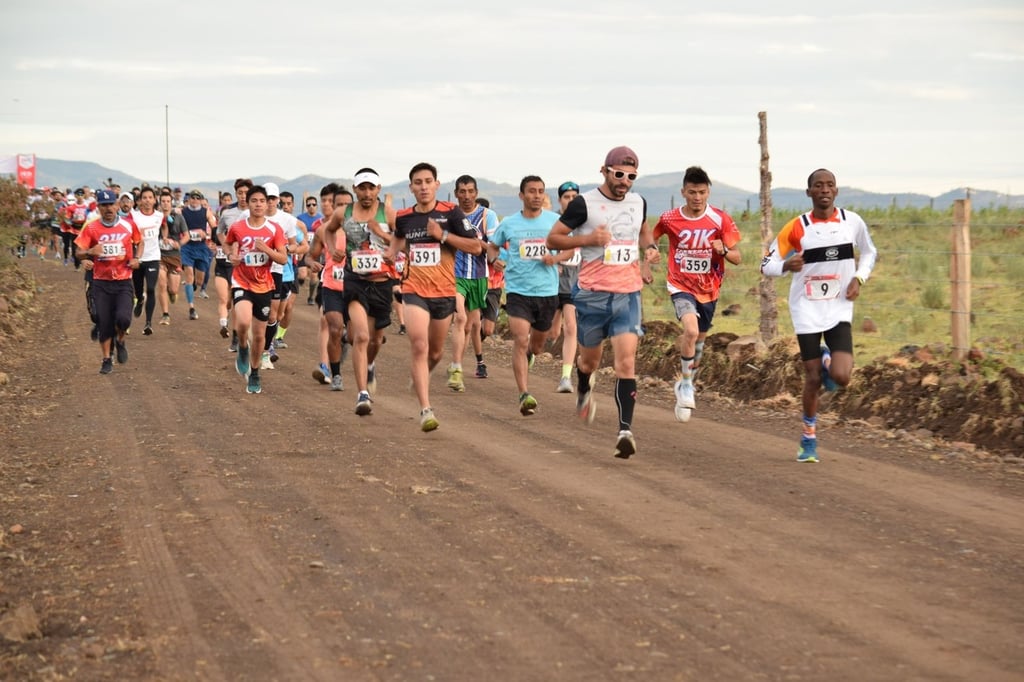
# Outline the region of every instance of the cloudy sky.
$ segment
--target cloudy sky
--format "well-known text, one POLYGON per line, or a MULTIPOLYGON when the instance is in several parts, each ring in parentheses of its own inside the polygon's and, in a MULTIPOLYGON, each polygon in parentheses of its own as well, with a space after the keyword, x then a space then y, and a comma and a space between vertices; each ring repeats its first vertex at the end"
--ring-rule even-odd
POLYGON ((294 0, 286 3, 173 2, 152 4, 18 0, 0 8, 0 155, 31 152, 46 158, 91 161, 149 180, 165 178, 165 110, 168 114, 170 182, 183 184, 252 175, 351 177, 363 164, 377 168, 386 184, 402 180, 415 161, 433 161, 445 181, 465 172, 496 181, 516 182, 525 174, 538 173, 552 186, 566 179, 596 182, 603 155, 613 145, 628 144, 638 152, 641 174, 672 172, 699 163, 718 181, 756 191, 758 184, 758 111, 767 111, 772 168, 776 186, 802 186, 809 171, 822 165, 836 170, 841 185, 883 192, 915 191, 935 195, 961 185, 1024 194, 1024 4, 1017 0, 865 2, 856 3, 758 2, 687 3, 676 0, 570 3, 531 0, 470 2, 385 0, 369 3, 294 0))

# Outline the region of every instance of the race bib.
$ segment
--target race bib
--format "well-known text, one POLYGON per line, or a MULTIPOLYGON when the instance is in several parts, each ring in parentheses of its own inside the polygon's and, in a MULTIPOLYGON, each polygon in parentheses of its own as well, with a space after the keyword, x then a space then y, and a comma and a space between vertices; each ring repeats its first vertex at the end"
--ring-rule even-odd
POLYGON ((106 242, 100 244, 101 248, 100 259, 109 260, 124 258, 126 251, 123 242, 117 241, 119 242, 106 242))
POLYGON ((542 260, 544 256, 548 253, 545 240, 541 238, 522 239, 519 244, 519 257, 524 260, 542 260))
POLYGON ((244 255, 242 261, 246 266, 257 267, 266 265, 269 261, 269 257, 266 253, 260 252, 249 252, 244 255))
POLYGON ((840 293, 840 277, 837 273, 836 275, 829 275, 809 276, 804 278, 804 294, 807 299, 816 301, 837 299, 840 293))
POLYGON ((576 248, 571 258, 563 263, 564 265, 569 266, 579 266, 581 262, 581 253, 579 248, 576 248))
POLYGON ((160 227, 153 227, 151 228, 147 228, 143 231, 144 239, 147 241, 151 241, 157 239, 159 235, 160 227))
POLYGON ((204 241, 206 237, 205 232, 201 230, 189 230, 189 235, 190 241, 196 242, 197 241, 204 241))
POLYGON ((706 256, 702 257, 684 256, 680 263, 680 269, 683 274, 705 274, 711 272, 711 258, 706 256))
POLYGON ((637 262, 639 254, 639 247, 635 242, 629 241, 611 241, 605 248, 603 261, 605 265, 620 266, 628 265, 637 262))
POLYGON ((215 258, 218 259, 223 260, 227 259, 227 255, 223 250, 222 248, 218 247, 215 254, 215 258))
POLYGON ((354 273, 363 275, 380 272, 383 266, 383 259, 382 254, 376 251, 364 250, 358 250, 351 253, 349 258, 349 262, 354 273))
POLYGON ((415 244, 411 245, 409 256, 409 264, 417 267, 435 267, 441 264, 441 245, 436 243, 431 244, 415 244))

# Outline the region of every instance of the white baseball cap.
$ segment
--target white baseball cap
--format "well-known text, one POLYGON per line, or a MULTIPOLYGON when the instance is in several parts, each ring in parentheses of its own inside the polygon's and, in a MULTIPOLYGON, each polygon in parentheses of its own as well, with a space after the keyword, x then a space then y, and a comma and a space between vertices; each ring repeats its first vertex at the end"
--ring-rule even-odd
POLYGON ((352 184, 357 187, 362 184, 367 183, 377 186, 381 185, 381 181, 380 176, 373 172, 366 171, 356 175, 352 184))
POLYGON ((280 197, 280 191, 278 185, 275 183, 269 182, 264 184, 265 189, 268 197, 280 197))

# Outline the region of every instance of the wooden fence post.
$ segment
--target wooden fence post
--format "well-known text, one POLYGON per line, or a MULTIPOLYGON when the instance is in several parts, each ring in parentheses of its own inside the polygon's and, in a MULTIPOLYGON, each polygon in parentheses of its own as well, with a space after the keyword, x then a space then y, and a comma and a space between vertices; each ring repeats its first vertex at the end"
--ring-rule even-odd
MULTIPOLYGON (((769 169, 769 155, 767 143, 767 123, 766 112, 758 112, 760 133, 759 137, 760 153, 760 219, 762 253, 767 253, 773 239, 772 223, 773 209, 771 193, 771 173, 769 169)), ((762 275, 758 285, 760 312, 759 332, 762 341, 769 344, 778 334, 778 320, 777 299, 774 279, 762 275)))
POLYGON ((951 282, 951 329, 954 359, 964 360, 971 346, 970 326, 971 310, 971 250, 970 229, 971 203, 970 199, 954 200, 954 216, 952 234, 952 248, 950 274, 951 282))

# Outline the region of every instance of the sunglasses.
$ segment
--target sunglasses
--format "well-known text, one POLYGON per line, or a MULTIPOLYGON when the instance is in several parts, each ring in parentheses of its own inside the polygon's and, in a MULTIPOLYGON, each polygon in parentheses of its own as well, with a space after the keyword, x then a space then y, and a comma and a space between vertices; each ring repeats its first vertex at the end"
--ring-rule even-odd
POLYGON ((611 174, 613 178, 618 179, 628 178, 628 180, 633 181, 637 178, 637 173, 628 173, 624 171, 617 170, 613 170, 609 169, 609 173, 611 174))
POLYGON ((315 202, 308 202, 307 204, 306 202, 306 207, 314 207, 318 204, 315 202))

